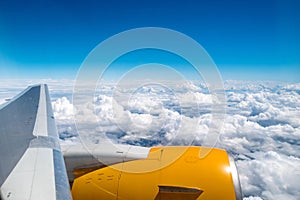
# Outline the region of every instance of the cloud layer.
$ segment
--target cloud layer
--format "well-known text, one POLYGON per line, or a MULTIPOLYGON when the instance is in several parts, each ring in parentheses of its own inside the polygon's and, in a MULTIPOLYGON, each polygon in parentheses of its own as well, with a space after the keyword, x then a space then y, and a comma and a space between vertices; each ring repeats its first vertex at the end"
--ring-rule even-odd
MULTIPOLYGON (((212 99, 204 84, 195 82, 188 82, 184 84, 177 84, 172 89, 155 85, 151 85, 135 88, 130 88, 114 91, 115 87, 111 84, 105 84, 98 88, 92 102, 84 102, 78 107, 74 106, 71 100, 71 87, 62 89, 55 81, 50 87, 53 101, 52 105, 58 126, 59 133, 63 143, 77 142, 79 133, 82 140, 96 143, 107 138, 115 142, 145 146, 166 145, 202 145, 214 121, 211 114, 212 99), (78 132, 75 125, 74 115, 76 119, 78 132)), ((226 112, 223 128, 220 132, 216 147, 224 148, 234 156, 239 172, 245 200, 274 199, 298 199, 300 195, 299 185, 300 179, 300 84, 288 84, 272 82, 261 82, 227 81, 225 85, 227 101, 226 112)), ((0 101, 4 101, 12 91, 8 89, 0 89, 0 101)))

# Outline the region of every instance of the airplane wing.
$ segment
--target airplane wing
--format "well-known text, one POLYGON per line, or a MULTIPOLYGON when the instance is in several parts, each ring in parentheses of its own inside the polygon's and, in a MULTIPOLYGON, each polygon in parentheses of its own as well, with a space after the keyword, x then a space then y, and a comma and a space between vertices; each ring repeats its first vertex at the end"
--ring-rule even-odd
POLYGON ((1 199, 6 200, 12 199, 17 200, 66 200, 71 199, 70 188, 63 158, 60 148, 57 131, 49 97, 47 85, 37 85, 28 88, 23 92, 0 107, 0 150, 1 154, 0 171, 0 189, 1 199))
POLYGON ((91 200, 102 199, 125 200, 139 199, 148 200, 186 199, 193 200, 210 200, 217 199, 238 200, 242 199, 241 189, 237 171, 233 160, 225 150, 195 146, 177 146, 155 147, 149 148, 105 143, 91 144, 87 148, 81 144, 60 147, 55 121, 52 110, 47 85, 42 84, 30 87, 0 107, 0 151, 1 155, 0 170, 0 200, 71 200, 91 200), (210 152, 204 157, 198 156, 204 152, 210 152))

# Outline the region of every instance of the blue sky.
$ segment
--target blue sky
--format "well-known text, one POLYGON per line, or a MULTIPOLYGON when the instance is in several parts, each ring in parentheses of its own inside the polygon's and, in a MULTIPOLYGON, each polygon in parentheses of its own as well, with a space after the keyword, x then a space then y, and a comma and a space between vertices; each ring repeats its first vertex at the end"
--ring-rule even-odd
MULTIPOLYGON (((59 78, 74 79, 81 63, 91 50, 102 41, 115 34, 129 29, 149 26, 170 28, 181 32, 191 37, 200 43, 210 55, 218 67, 224 79, 255 80, 272 80, 300 82, 300 2, 296 0, 256 0, 230 1, 215 0, 205 1, 189 0, 179 1, 175 0, 127 1, 90 1, 45 1, 39 0, 13 1, 0 1, 0 78, 59 78)), ((136 56, 120 64, 136 65, 136 56)))

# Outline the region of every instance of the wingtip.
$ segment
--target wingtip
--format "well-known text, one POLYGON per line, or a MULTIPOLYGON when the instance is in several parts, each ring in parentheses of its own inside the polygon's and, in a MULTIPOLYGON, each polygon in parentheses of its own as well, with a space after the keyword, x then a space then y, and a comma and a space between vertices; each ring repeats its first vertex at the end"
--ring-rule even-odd
POLYGON ((28 88, 40 87, 43 86, 47 87, 47 84, 45 83, 39 83, 37 84, 29 85, 28 88))

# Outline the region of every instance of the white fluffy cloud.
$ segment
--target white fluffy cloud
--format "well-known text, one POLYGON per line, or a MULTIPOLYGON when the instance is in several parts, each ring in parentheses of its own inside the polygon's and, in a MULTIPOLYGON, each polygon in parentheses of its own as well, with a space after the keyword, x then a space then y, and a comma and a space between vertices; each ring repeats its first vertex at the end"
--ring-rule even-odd
POLYGON ((263 198, 264 199, 274 199, 283 200, 287 199, 294 200, 298 199, 300 195, 299 187, 300 177, 300 160, 299 158, 278 153, 274 151, 269 151, 265 152, 261 151, 262 152, 255 152, 249 155, 253 158, 242 159, 237 161, 240 173, 240 177, 244 194, 247 195, 252 195, 254 194, 263 198))
POLYGON ((72 119, 74 114, 74 109, 73 104, 71 104, 69 100, 65 97, 60 97, 62 98, 58 98, 56 101, 52 102, 52 106, 55 117, 58 121, 59 122, 63 121, 64 120, 72 119))
MULTIPOLYGON (((300 84, 288 84, 272 82, 261 82, 227 81, 225 84, 227 103, 225 119, 217 147, 223 148, 234 155, 238 168, 245 200, 292 199, 299 199, 300 167, 300 84)), ((201 146, 213 122, 211 112, 211 97, 207 91, 204 84, 189 82, 185 84, 177 84, 173 91, 163 88, 147 86, 137 89, 119 90, 111 96, 115 87, 111 84, 100 87, 93 103, 82 103, 80 109, 76 110, 70 101, 72 92, 71 87, 61 90, 58 83, 53 84, 50 88, 53 101, 52 106, 57 122, 59 132, 65 143, 76 142, 78 132, 73 121, 76 115, 79 131, 82 137, 96 143, 105 138, 109 138, 115 142, 146 146, 161 145, 187 145, 192 143, 201 146), (121 93, 130 94, 128 99, 122 97, 121 93)), ((0 88, 0 100, 7 98, 15 92, 6 88, 0 88)))
POLYGON ((251 196, 243 198, 243 200, 263 200, 259 197, 256 197, 251 196))
MULTIPOLYGON (((271 83, 226 82, 228 106, 224 124, 217 147, 224 148, 235 156, 240 173, 242 186, 246 200, 263 199, 296 199, 300 195, 297 189, 300 181, 299 172, 300 142, 300 99, 299 92, 293 90, 294 86, 290 86, 271 83)), ((142 88, 141 93, 135 93, 127 104, 121 101, 115 102, 113 97, 102 95, 96 98, 96 112, 100 125, 98 130, 102 133, 113 132, 118 136, 114 138, 118 142, 148 146, 163 144, 184 145, 189 144, 193 140, 195 144, 201 144, 209 130, 212 121, 210 112, 211 96, 203 89, 203 85, 187 84, 181 87, 177 86, 177 93, 172 96, 165 91, 157 92, 157 88, 142 88), (114 105, 113 113, 110 105, 114 105)))
POLYGON ((219 146, 235 154, 240 175, 243 191, 245 196, 244 200, 255 199, 298 199, 300 195, 298 184, 300 181, 300 141, 300 123, 299 119, 300 115, 300 97, 298 92, 291 90, 291 87, 286 86, 288 90, 280 85, 260 85, 249 84, 247 90, 241 88, 239 83, 237 87, 235 84, 231 86, 234 90, 227 93, 228 106, 227 115, 224 128, 220 138, 219 146))

